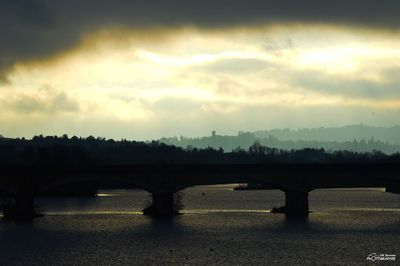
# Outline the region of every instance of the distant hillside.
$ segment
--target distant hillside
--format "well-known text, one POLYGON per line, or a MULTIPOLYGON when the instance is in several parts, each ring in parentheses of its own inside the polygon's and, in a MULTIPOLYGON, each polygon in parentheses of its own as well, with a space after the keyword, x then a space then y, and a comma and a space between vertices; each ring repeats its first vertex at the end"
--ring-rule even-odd
POLYGON ((363 125, 350 125, 348 126, 332 128, 308 128, 292 130, 290 129, 275 129, 259 131, 254 132, 254 135, 258 138, 267 138, 270 136, 276 137, 280 140, 294 140, 317 141, 332 141, 341 142, 357 140, 368 140, 372 138, 385 142, 389 142, 391 144, 400 144, 400 126, 386 127, 375 127, 363 125))
POLYGON ((237 136, 224 136, 218 135, 214 132, 209 136, 194 138, 183 137, 161 138, 160 142, 167 144, 185 148, 189 147, 198 148, 204 148, 211 147, 215 149, 221 148, 225 151, 231 151, 240 148, 247 149, 256 142, 268 147, 289 150, 294 149, 315 148, 317 149, 322 148, 333 151, 343 150, 347 150, 359 152, 370 152, 376 150, 389 154, 395 153, 400 151, 400 126, 387 128, 379 127, 372 127, 361 125, 353 125, 339 128, 319 128, 294 130, 286 129, 276 129, 253 132, 239 132, 237 136))

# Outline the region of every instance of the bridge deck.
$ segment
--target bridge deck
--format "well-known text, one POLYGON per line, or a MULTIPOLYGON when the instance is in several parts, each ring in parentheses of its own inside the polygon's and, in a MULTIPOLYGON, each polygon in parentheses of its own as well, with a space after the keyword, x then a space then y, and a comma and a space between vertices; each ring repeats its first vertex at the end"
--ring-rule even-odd
POLYGON ((36 166, 28 167, 9 167, 0 172, 0 184, 10 185, 20 179, 25 179, 29 177, 30 182, 42 186, 59 183, 78 182, 101 182, 130 183, 146 188, 169 183, 179 190, 190 186, 238 183, 255 183, 268 184, 281 190, 293 189, 297 187, 304 187, 310 190, 320 188, 384 187, 400 182, 400 165, 379 163, 375 164, 327 164, 223 164, 161 165, 116 165, 108 166, 104 165, 75 167, 40 167, 36 166))

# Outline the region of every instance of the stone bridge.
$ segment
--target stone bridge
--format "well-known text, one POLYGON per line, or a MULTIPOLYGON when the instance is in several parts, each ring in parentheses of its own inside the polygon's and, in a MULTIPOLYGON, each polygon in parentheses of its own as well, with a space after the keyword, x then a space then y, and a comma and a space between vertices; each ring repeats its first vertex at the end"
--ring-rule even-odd
POLYGON ((328 163, 312 164, 292 163, 294 164, 224 164, 160 165, 156 164, 138 165, 117 165, 107 166, 103 165, 74 167, 57 166, 26 166, 2 167, 0 174, 0 190, 14 198, 14 212, 16 218, 24 219, 34 217, 34 198, 42 193, 63 185, 74 184, 89 184, 97 188, 104 188, 110 185, 126 188, 137 187, 152 193, 153 197, 152 210, 154 215, 174 215, 174 197, 175 193, 191 186, 240 183, 261 184, 272 189, 282 190, 285 194, 285 214, 290 215, 307 215, 309 211, 308 202, 308 193, 314 189, 325 188, 351 188, 384 187, 391 192, 400 193, 400 165, 388 163, 332 164, 328 163))

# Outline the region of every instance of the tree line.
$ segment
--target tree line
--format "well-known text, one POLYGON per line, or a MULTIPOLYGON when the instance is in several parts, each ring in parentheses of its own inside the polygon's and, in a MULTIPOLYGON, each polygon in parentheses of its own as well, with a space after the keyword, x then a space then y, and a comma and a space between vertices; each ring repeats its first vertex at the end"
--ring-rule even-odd
POLYGON ((189 146, 185 148, 166 144, 160 141, 143 142, 126 140, 116 140, 90 136, 85 138, 80 137, 56 136, 44 136, 40 135, 28 140, 23 138, 0 138, 0 166, 15 165, 49 165, 60 166, 65 165, 69 166, 94 165, 153 164, 242 164, 254 163, 258 164, 269 163, 332 163, 343 162, 347 163, 360 162, 400 162, 400 153, 389 155, 377 150, 370 152, 359 152, 346 150, 334 151, 328 151, 322 148, 282 149, 265 146, 262 142, 256 141, 246 149, 239 147, 226 152, 221 148, 206 147, 200 148, 189 146))

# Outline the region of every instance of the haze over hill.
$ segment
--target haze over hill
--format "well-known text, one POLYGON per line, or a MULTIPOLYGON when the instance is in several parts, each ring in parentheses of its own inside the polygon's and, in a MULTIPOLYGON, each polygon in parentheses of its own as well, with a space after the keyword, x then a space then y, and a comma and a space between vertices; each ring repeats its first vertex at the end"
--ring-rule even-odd
POLYGON ((279 129, 263 130, 252 132, 246 132, 240 131, 237 136, 218 135, 214 130, 210 136, 194 138, 182 137, 161 138, 160 141, 164 143, 181 147, 205 148, 210 147, 217 149, 221 148, 226 151, 230 151, 239 147, 244 149, 248 148, 256 142, 258 142, 262 145, 282 149, 323 148, 327 150, 348 150, 360 152, 370 152, 375 150, 390 154, 395 153, 400 151, 400 126, 386 127, 378 127, 368 126, 360 124, 333 128, 306 128, 294 130, 292 129, 279 129))
POLYGON ((330 127, 308 128, 295 129, 295 130, 286 128, 284 129, 276 129, 255 131, 254 135, 259 138, 266 138, 270 136, 276 137, 280 140, 295 140, 318 141, 335 141, 340 142, 356 140, 368 140, 372 138, 385 142, 389 142, 391 144, 400 144, 400 126, 384 127, 367 126, 367 125, 360 124, 358 125, 351 125, 340 127, 330 127))

